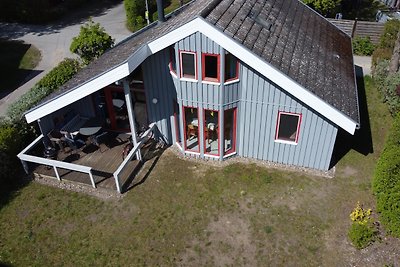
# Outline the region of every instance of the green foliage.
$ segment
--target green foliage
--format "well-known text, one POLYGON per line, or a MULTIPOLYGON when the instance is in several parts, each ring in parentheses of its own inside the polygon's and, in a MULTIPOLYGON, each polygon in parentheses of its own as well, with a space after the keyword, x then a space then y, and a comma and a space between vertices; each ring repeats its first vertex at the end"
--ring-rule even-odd
POLYGON ((360 36, 356 37, 352 40, 353 50, 356 55, 369 56, 374 52, 375 47, 373 43, 371 41, 369 36, 365 37, 358 37, 360 36))
POLYGON ((325 16, 331 16, 337 12, 339 8, 342 1, 343 0, 302 0, 304 3, 312 8, 322 15, 325 16))
POLYGON ((385 144, 384 149, 377 163, 373 178, 372 185, 373 191, 377 199, 377 209, 380 214, 380 219, 386 230, 394 236, 400 237, 400 159, 399 154, 400 156, 400 112, 395 119, 389 136, 385 144))
MULTIPOLYGON (((377 65, 377 70, 373 72, 378 81, 377 86, 378 84, 378 90, 382 93, 383 101, 387 103, 390 112, 393 115, 400 111, 400 73, 388 74, 387 71, 378 69, 377 65)), ((381 63, 379 66, 383 65, 385 63, 381 63)))
POLYGON ((386 48, 376 47, 372 55, 372 63, 373 69, 378 63, 379 62, 385 60, 390 60, 392 55, 392 49, 390 48, 386 48))
POLYGON ((380 38, 380 42, 379 46, 382 48, 388 48, 392 50, 390 51, 393 51, 394 45, 397 38, 397 34, 400 28, 400 21, 398 20, 389 20, 389 21, 385 23, 384 30, 384 31, 380 38))
POLYGON ((70 51, 80 56, 84 62, 86 64, 102 55, 107 49, 111 48, 114 44, 114 39, 110 38, 112 37, 106 33, 103 27, 101 27, 99 23, 95 23, 90 19, 88 23, 81 27, 80 32, 78 36, 73 38, 70 48, 70 51))
POLYGON ((23 95, 22 95, 18 101, 9 106, 7 113, 8 117, 13 121, 18 121, 22 118, 23 113, 31 108, 45 97, 54 91, 60 86, 70 79, 80 69, 80 65, 78 61, 74 59, 65 59, 57 66, 41 79, 33 88, 23 95))
MULTIPOLYGON (((143 19, 145 16, 145 9, 146 11, 145 1, 137 0, 124 0, 124 4, 127 18, 127 28, 131 31, 133 32, 138 30, 145 26, 145 20, 143 19)), ((150 0, 148 1, 149 7, 149 14, 152 14, 156 9, 156 1, 154 0, 150 0)), ((151 16, 149 15, 149 16, 151 20, 151 16)))
POLYGON ((352 243, 357 249, 361 249, 366 247, 373 242, 376 238, 376 231, 372 227, 367 224, 362 224, 354 222, 353 222, 349 230, 348 236, 352 243))

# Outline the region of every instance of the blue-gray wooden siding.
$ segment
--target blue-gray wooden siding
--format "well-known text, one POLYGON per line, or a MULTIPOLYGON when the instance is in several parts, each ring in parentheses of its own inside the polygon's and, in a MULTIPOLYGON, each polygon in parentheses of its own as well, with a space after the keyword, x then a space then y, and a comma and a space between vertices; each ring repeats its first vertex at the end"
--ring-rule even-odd
POLYGON ((45 135, 53 129, 54 129, 54 118, 58 117, 62 117, 68 113, 71 112, 75 114, 78 114, 84 117, 91 117, 95 116, 95 109, 94 104, 92 100, 92 96, 88 96, 73 103, 42 118, 38 122, 41 132, 45 135))
POLYGON ((294 165, 318 169, 327 170, 329 166, 338 128, 306 106, 296 100, 291 96, 268 80, 245 65, 242 65, 240 79, 241 79, 240 98, 238 113, 238 128, 237 151, 240 156, 253 158, 286 164, 294 165), (298 141, 297 145, 275 142, 277 120, 279 111, 295 113, 302 115, 298 141))
MULTIPOLYGON (((158 127, 169 143, 174 143, 176 138, 173 100, 177 99, 181 106, 197 107, 199 112, 199 118, 203 119, 203 109, 219 110, 222 104, 224 110, 237 107, 237 129, 236 151, 240 156, 275 162, 312 168, 326 170, 329 166, 337 132, 337 127, 294 98, 246 65, 240 64, 239 81, 225 85, 221 100, 219 92, 221 86, 202 82, 201 72, 202 66, 201 53, 219 54, 221 50, 220 46, 201 34, 196 33, 176 43, 174 47, 176 56, 177 77, 171 75, 168 65, 170 58, 169 49, 165 49, 147 59, 143 64, 143 69, 150 122, 156 122, 158 127), (279 111, 297 113, 302 115, 298 141, 297 145, 280 143, 275 141, 277 119, 279 111), (185 51, 196 52, 197 66, 197 82, 180 80, 179 51, 185 51), (153 98, 159 99, 156 105, 151 102, 153 98)), ((183 135, 183 122, 181 113, 180 124, 181 137, 183 135)), ((203 140, 203 131, 200 123, 200 140, 203 140)), ((202 145, 200 147, 200 157, 204 153, 202 145)))

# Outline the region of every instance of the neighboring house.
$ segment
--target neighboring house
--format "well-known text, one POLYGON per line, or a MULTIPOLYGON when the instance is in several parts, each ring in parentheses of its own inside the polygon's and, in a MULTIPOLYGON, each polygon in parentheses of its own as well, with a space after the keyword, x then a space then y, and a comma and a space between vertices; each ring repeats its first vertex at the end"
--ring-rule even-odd
POLYGON ((359 109, 351 42, 350 37, 298 0, 265 1, 257 0, 198 0, 191 2, 168 17, 165 22, 155 23, 136 33, 117 45, 81 71, 57 91, 40 104, 25 114, 28 123, 37 121, 44 136, 55 127, 59 117, 72 112, 88 117, 105 117, 111 130, 133 132, 154 122, 167 143, 176 145, 185 155, 216 160, 227 160, 231 157, 238 156, 322 170, 329 170, 338 129, 342 129, 352 135, 359 126, 359 109))

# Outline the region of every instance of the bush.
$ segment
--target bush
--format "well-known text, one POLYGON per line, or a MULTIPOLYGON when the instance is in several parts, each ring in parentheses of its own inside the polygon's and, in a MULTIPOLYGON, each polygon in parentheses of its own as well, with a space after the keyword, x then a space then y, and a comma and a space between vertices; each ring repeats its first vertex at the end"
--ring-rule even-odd
POLYGON ((81 67, 78 61, 74 59, 65 59, 57 66, 41 79, 33 88, 23 95, 22 95, 18 101, 9 106, 7 113, 8 117, 13 121, 19 121, 22 117, 23 113, 31 108, 39 102, 45 97, 56 90, 60 86, 73 77, 74 74, 78 72, 81 67))
POLYGON ((375 240, 376 234, 375 230, 367 224, 352 223, 351 227, 349 231, 348 236, 352 243, 357 249, 361 249, 366 247, 370 244, 375 240))
POLYGON ((380 38, 380 42, 379 46, 382 48, 389 48, 392 53, 394 46, 394 45, 397 38, 397 34, 400 28, 400 21, 398 20, 389 20, 389 21, 385 23, 384 30, 384 31, 380 38))
POLYGON ((400 142, 399 144, 400 136, 400 112, 395 118, 393 125, 385 144, 384 149, 377 163, 372 182, 373 191, 377 199, 377 209, 380 214, 380 219, 386 230, 395 237, 400 237, 400 167, 400 142))
MULTIPOLYGON (((127 28, 132 32, 136 31, 140 29, 146 25, 145 14, 146 9, 145 2, 146 1, 138 0, 124 0, 124 4, 127 18, 127 28)), ((157 8, 156 1, 154 0, 150 0, 148 1, 149 13, 149 20, 154 21, 152 14, 156 12, 157 8)), ((170 1, 164 1, 164 5, 166 4, 170 4, 170 1)))
POLYGON ((106 33, 104 28, 98 23, 94 23, 91 19, 83 26, 81 26, 79 35, 73 38, 70 48, 70 51, 80 56, 86 65, 91 61, 97 58, 114 45, 114 39, 112 39, 110 35, 106 33))
POLYGON ((366 56, 371 56, 374 51, 375 47, 373 43, 371 41, 369 36, 365 37, 355 37, 352 42, 353 48, 354 53, 357 55, 366 56))
POLYGON ((372 212, 371 209, 365 210, 358 201, 356 208, 351 212, 350 217, 353 223, 352 224, 348 234, 349 239, 350 239, 355 247, 359 249, 365 248, 375 240, 377 236, 377 232, 374 226, 373 227, 372 221, 370 216, 372 212))
POLYGON ((374 51, 372 55, 372 66, 373 68, 380 62, 384 60, 390 60, 392 55, 392 49, 390 48, 383 48, 377 47, 374 51))

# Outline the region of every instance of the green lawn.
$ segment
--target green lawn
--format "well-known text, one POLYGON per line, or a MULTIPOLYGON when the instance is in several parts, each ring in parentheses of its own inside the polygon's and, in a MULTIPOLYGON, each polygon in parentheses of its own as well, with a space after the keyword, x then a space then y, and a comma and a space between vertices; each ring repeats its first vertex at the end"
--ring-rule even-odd
POLYGON ((17 88, 24 79, 31 74, 31 70, 35 68, 41 59, 41 55, 39 50, 35 47, 29 44, 24 43, 21 41, 14 41, 4 40, 0 39, 0 71, 2 74, 3 79, 0 79, 0 91, 11 91, 17 88))
POLYGON ((375 201, 369 188, 374 165, 384 142, 383 137, 391 123, 391 119, 386 108, 381 102, 372 82, 367 79, 367 93, 374 148, 374 153, 366 156, 352 150, 339 162, 335 178, 331 179, 312 176, 303 172, 275 170, 252 164, 235 163, 225 167, 210 166, 206 163, 182 160, 169 149, 164 153, 146 181, 128 192, 123 199, 105 201, 84 195, 32 183, 19 190, 9 203, 0 208, 0 262, 17 266, 192 266, 359 266, 382 266, 395 263, 394 253, 400 249, 400 241, 391 239, 370 246, 370 253, 363 253, 353 248, 347 238, 347 231, 350 225, 349 214, 358 200, 373 208, 375 201))

